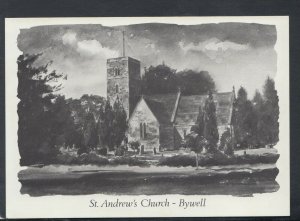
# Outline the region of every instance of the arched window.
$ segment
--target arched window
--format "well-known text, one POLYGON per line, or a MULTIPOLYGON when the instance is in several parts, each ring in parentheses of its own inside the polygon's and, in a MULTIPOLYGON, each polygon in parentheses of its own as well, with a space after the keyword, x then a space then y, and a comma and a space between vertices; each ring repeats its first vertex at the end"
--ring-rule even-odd
POLYGON ((146 124, 147 123, 140 123, 140 137, 141 139, 145 139, 147 137, 146 124))
POLYGON ((140 123, 140 138, 143 139, 143 125, 144 124, 140 123))
POLYGON ((119 93, 119 85, 117 84, 116 83, 115 88, 116 93, 119 93))
POLYGON ((146 138, 147 136, 146 127, 146 123, 143 124, 143 130, 144 128, 143 133, 143 137, 146 138))

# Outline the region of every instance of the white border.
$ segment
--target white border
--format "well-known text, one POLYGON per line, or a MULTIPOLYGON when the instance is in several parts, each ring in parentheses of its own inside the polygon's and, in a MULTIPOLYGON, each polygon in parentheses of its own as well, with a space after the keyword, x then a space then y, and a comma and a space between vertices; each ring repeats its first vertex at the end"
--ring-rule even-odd
MULTIPOLYGON (((256 16, 254 17, 153 17, 103 18, 5 18, 5 57, 6 61, 5 68, 6 76, 5 80, 6 88, 6 190, 6 213, 8 218, 26 218, 97 217, 189 217, 198 216, 202 217, 213 216, 290 216, 290 166, 289 114, 289 16, 256 16), (256 194, 252 197, 214 196, 205 196, 207 204, 206 208, 186 209, 172 207, 168 208, 109 208, 101 209, 88 207, 90 199, 108 199, 112 200, 118 198, 123 200, 128 199, 134 199, 138 201, 148 196, 107 196, 99 194, 80 196, 54 196, 32 197, 20 194, 21 185, 18 181, 17 174, 20 170, 19 161, 20 157, 18 152, 17 139, 18 120, 17 111, 17 87, 18 83, 17 76, 17 56, 22 53, 17 49, 17 37, 21 29, 44 25, 73 24, 101 24, 105 26, 115 26, 151 22, 169 23, 190 25, 194 24, 228 22, 240 22, 269 24, 276 25, 277 33, 277 42, 275 46, 278 58, 277 63, 277 73, 275 81, 279 96, 280 116, 280 141, 276 146, 280 154, 277 164, 280 171, 276 180, 280 185, 280 190, 274 193, 256 194)), ((184 198, 188 200, 196 200, 204 196, 163 195, 149 197, 154 200, 169 198, 174 201, 179 198, 184 198)))

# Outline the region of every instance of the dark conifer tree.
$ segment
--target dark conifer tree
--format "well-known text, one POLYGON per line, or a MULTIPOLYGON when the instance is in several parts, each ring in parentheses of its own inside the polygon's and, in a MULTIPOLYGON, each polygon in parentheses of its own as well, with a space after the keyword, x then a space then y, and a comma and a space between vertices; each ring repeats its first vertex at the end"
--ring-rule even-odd
POLYGON ((257 117, 255 114, 254 109, 252 103, 248 99, 247 93, 245 89, 242 87, 240 87, 236 101, 234 105, 235 107, 235 114, 234 125, 235 137, 237 145, 238 145, 237 148, 241 148, 241 149, 250 147, 255 145, 255 138, 257 117))
POLYGON ((199 106, 199 110, 196 123, 193 127, 192 125, 191 131, 192 131, 196 133, 200 136, 203 136, 204 130, 204 114, 203 110, 201 106, 199 106))
POLYGON ((204 137, 207 141, 209 146, 209 150, 214 150, 212 149, 216 148, 219 138, 218 130, 217 126, 216 109, 215 104, 213 98, 212 92, 210 90, 209 95, 205 103, 204 110, 204 126, 203 133, 204 137))
POLYGON ((61 84, 48 84, 57 81, 64 76, 55 72, 57 71, 48 72, 48 66, 52 63, 50 62, 44 66, 34 67, 34 62, 42 55, 40 54, 32 55, 24 54, 19 56, 17 61, 18 65, 18 72, 17 74, 19 82, 18 87, 18 97, 20 101, 18 104, 19 126, 18 131, 18 141, 21 158, 21 165, 27 165, 37 163, 44 161, 51 161, 55 154, 55 152, 51 143, 51 128, 49 127, 51 124, 51 114, 50 110, 52 106, 52 101, 56 96, 52 93, 61 89, 61 84))
POLYGON ((110 100, 108 99, 105 104, 103 111, 103 115, 101 116, 100 117, 98 123, 98 133, 100 137, 102 145, 105 147, 110 148, 108 149, 113 150, 114 146, 114 142, 113 125, 114 115, 112 107, 110 103, 110 100))
POLYGON ((92 113, 87 113, 85 119, 83 131, 84 140, 85 148, 89 148, 92 149, 96 148, 98 141, 96 128, 96 124, 94 116, 92 113))
POLYGON ((276 89, 275 90, 275 85, 274 80, 269 77, 268 77, 265 83, 263 92, 263 96, 264 100, 265 100, 263 109, 264 109, 262 117, 262 123, 265 131, 267 131, 265 138, 266 144, 274 144, 278 142, 279 138, 278 139, 279 131, 279 121, 278 123, 279 115, 279 107, 278 103, 279 101, 276 89))
POLYGON ((256 121, 252 123, 254 123, 253 136, 253 142, 256 147, 262 147, 265 142, 264 141, 265 132, 263 128, 262 119, 262 114, 264 105, 264 101, 262 96, 260 92, 257 89, 252 100, 253 107, 254 113, 253 121, 256 121))
POLYGON ((114 143, 116 147, 119 147, 121 143, 124 139, 125 137, 125 133, 127 129, 127 117, 126 112, 122 104, 119 99, 117 99, 114 104, 113 109, 114 116, 113 123, 113 127, 114 143))

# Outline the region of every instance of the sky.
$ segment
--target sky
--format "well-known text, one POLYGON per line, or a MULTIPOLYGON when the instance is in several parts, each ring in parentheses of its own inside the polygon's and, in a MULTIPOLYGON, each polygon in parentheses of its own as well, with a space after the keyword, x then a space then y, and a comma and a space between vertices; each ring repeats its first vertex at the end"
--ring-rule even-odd
POLYGON ((261 92, 266 76, 275 77, 277 68, 277 55, 274 48, 277 37, 276 26, 250 23, 217 23, 194 25, 181 25, 157 23, 148 23, 123 26, 110 27, 99 24, 38 26, 27 29, 21 29, 18 38, 18 46, 21 52, 30 54, 43 53, 35 65, 38 66, 51 61, 53 62, 48 70, 55 70, 68 76, 63 83, 63 89, 59 92, 67 97, 78 98, 85 94, 92 94, 106 96, 106 59, 122 55, 122 31, 125 31, 125 55, 141 60, 141 69, 152 65, 165 64, 179 71, 186 69, 192 69, 198 71, 208 71, 215 81, 218 92, 231 91, 234 85, 237 91, 240 86, 246 88, 250 99, 258 88, 261 92))

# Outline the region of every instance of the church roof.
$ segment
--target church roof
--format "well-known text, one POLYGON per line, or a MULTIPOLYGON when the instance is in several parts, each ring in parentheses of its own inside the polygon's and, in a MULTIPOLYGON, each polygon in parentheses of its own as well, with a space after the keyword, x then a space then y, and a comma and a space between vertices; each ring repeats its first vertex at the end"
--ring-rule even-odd
MULTIPOLYGON (((175 114, 175 119, 174 123, 177 125, 194 125, 196 121, 198 114, 199 110, 199 106, 204 107, 205 101, 208 95, 193 95, 187 96, 181 95, 178 104, 176 104, 177 94, 158 94, 156 95, 144 95, 143 97, 145 101, 159 122, 163 124, 170 124, 172 120, 172 114, 176 113, 175 114)), ((231 120, 232 110, 232 106, 234 98, 233 92, 227 92, 223 93, 217 93, 212 95, 216 105, 217 122, 218 126, 230 124, 231 120)))
MULTIPOLYGON (((194 125, 197 119, 199 111, 199 105, 203 108, 207 97, 207 95, 193 95, 189 96, 182 96, 179 103, 175 121, 175 125, 194 125)), ((232 105, 234 100, 234 96, 233 92, 227 92, 223 93, 219 93, 213 94, 213 97, 216 107, 217 124, 218 126, 230 124, 231 122, 232 109, 232 105)))
POLYGON ((160 123, 165 124, 171 123, 171 119, 174 108, 176 102, 177 94, 159 94, 155 95, 144 95, 143 97, 145 101, 157 119, 160 123))

